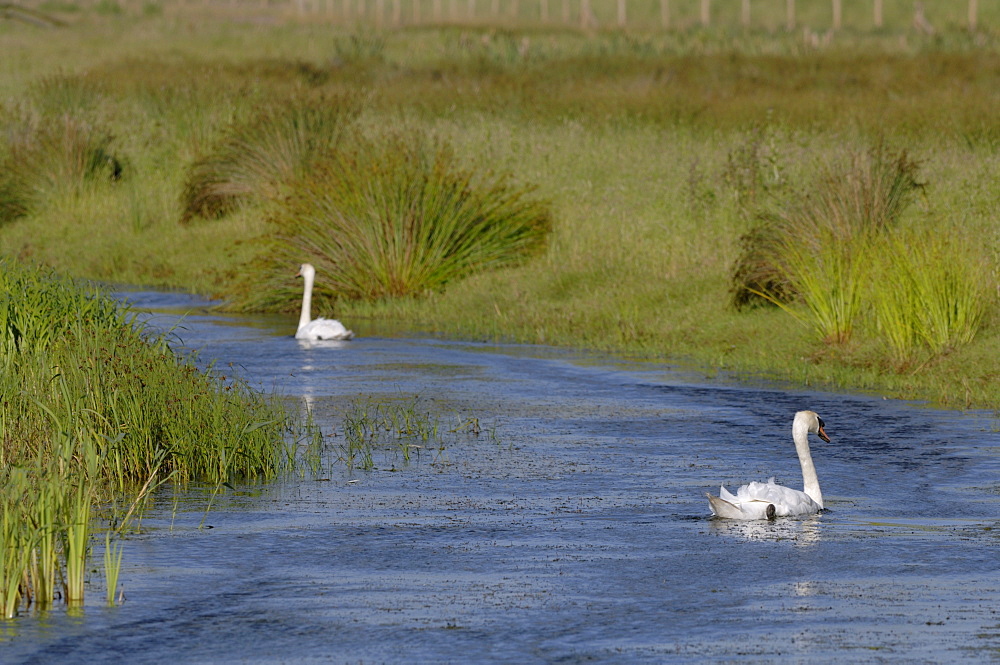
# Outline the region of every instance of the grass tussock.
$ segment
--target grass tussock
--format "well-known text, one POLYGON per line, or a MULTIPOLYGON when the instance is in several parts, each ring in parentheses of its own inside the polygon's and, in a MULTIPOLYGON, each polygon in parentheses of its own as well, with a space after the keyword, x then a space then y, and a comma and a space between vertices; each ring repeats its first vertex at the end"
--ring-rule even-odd
POLYGON ((331 98, 320 97, 312 99, 299 99, 275 104, 259 115, 231 127, 209 154, 196 161, 189 169, 182 197, 182 221, 187 222, 196 217, 217 219, 251 202, 276 201, 286 193, 291 181, 302 175, 301 170, 315 155, 327 153, 336 146, 359 111, 360 105, 357 101, 341 97, 331 98))
POLYGON ((0 165, 0 223, 25 215, 41 206, 50 198, 77 194, 90 183, 118 181, 122 176, 124 168, 123 160, 116 156, 113 147, 113 138, 109 132, 86 120, 69 114, 24 119, 8 124, 6 150, 0 151, 5 156, 0 165))
POLYGON ((740 238, 741 251, 732 270, 732 305, 740 309, 768 302, 789 303, 801 296, 822 310, 821 283, 828 283, 842 306, 847 303, 843 280, 854 281, 858 269, 852 268, 853 244, 864 245, 870 236, 876 236, 893 227, 923 186, 917 180, 919 165, 904 151, 893 154, 881 141, 866 152, 851 154, 838 163, 824 167, 815 183, 808 190, 795 192, 789 201, 779 202, 777 211, 761 213, 758 224, 740 238))
POLYGON ((940 228, 928 230, 900 227, 899 219, 923 186, 917 180, 918 164, 902 152, 892 155, 881 142, 864 154, 855 154, 838 169, 826 171, 818 186, 776 213, 762 217, 762 222, 741 238, 742 252, 734 267, 733 304, 742 309, 761 301, 776 304, 811 328, 823 343, 842 345, 852 341, 859 329, 882 345, 891 365, 899 369, 910 367, 921 358, 933 358, 972 341, 984 317, 988 300, 988 280, 982 257, 968 243, 941 233, 940 228))
POLYGON ((867 258, 872 267, 865 291, 871 306, 873 335, 881 340, 893 365, 899 370, 911 368, 919 361, 933 358, 972 342, 981 327, 991 300, 991 285, 982 250, 959 238, 942 235, 938 229, 892 232, 870 247, 867 258))
MULTIPOLYGON (((420 295, 436 291, 470 274, 515 265, 543 250, 553 222, 548 204, 533 196, 533 188, 515 184, 510 176, 498 176, 464 167, 449 146, 414 134, 397 134, 379 138, 359 139, 312 162, 304 178, 300 179, 276 216, 277 233, 274 272, 276 285, 283 282, 289 266, 305 261, 313 264, 321 278, 316 291, 321 297, 372 300, 420 295)), ((292 300, 298 296, 286 290, 284 294, 260 294, 256 297, 292 300)))
POLYGON ((272 476, 287 462, 288 454, 282 443, 287 419, 278 403, 258 395, 236 379, 198 371, 190 361, 177 358, 163 337, 148 338, 130 316, 100 291, 4 260, 0 262, 0 441, 0 510, 2 517, 0 576, 3 616, 9 617, 32 602, 42 607, 52 602, 57 577, 63 586, 61 594, 69 603, 82 600, 92 514, 97 507, 123 499, 134 506, 154 487, 168 478, 183 481, 198 479, 218 483, 251 476, 272 476))

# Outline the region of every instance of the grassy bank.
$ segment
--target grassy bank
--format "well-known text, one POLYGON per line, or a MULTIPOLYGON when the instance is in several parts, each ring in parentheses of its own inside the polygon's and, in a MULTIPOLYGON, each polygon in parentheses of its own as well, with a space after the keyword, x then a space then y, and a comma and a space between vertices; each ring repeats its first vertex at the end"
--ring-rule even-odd
MULTIPOLYGON (((96 279, 184 288, 237 301, 275 277, 263 269, 284 194, 280 188, 242 203, 217 219, 186 218, 182 194, 194 167, 224 146, 234 127, 250 125, 278 100, 351 98, 358 104, 351 131, 369 136, 416 131, 447 144, 465 169, 509 175, 551 206, 553 224, 545 252, 518 266, 482 273, 416 297, 369 302, 327 295, 321 315, 335 314, 362 335, 385 322, 449 335, 595 348, 819 385, 875 391, 893 397, 926 398, 954 407, 1000 405, 995 372, 1000 333, 996 296, 997 226, 995 184, 1000 176, 1000 126, 994 111, 1000 101, 1000 57, 996 32, 843 31, 824 44, 778 31, 689 30, 670 33, 581 32, 551 29, 427 28, 383 32, 291 23, 261 28, 214 17, 196 21, 171 14, 150 18, 83 17, 59 33, 63 51, 47 48, 51 32, 0 25, 0 46, 19 55, 0 64, 7 135, 65 135, 69 117, 102 166, 64 179, 52 179, 23 197, 25 212, 0 223, 0 246, 4 255, 96 279), (779 308, 733 309, 730 288, 741 239, 765 211, 786 210, 812 188, 827 166, 880 140, 918 161, 921 194, 901 213, 897 226, 914 237, 956 239, 961 261, 983 266, 990 301, 972 339, 901 363, 872 324, 859 325, 859 334, 832 344, 779 308)), ((286 310, 297 306, 289 265, 286 310)))
POLYGON ((147 334, 102 291, 0 259, 0 483, 0 611, 5 619, 28 607, 44 609, 60 597, 70 605, 82 603, 96 517, 108 522, 105 544, 105 576, 108 603, 114 602, 122 550, 112 539, 112 531, 124 529, 151 491, 167 480, 185 482, 196 479, 220 485, 238 479, 274 476, 291 458, 283 440, 289 423, 280 403, 254 393, 238 380, 198 371, 191 361, 175 357, 164 336, 147 334))

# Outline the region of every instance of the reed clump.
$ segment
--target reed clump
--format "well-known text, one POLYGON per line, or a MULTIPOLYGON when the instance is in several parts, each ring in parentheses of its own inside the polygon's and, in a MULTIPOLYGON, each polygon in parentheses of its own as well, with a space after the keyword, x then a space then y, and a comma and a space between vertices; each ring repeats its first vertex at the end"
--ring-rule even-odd
POLYGON ((41 206, 48 197, 77 193, 90 183, 113 182, 122 178, 125 163, 113 150, 113 138, 110 132, 79 116, 66 113, 25 118, 8 123, 6 149, 0 151, 5 156, 0 162, 0 223, 25 215, 41 206))
MULTIPOLYGON (((547 203, 533 196, 534 187, 516 184, 509 175, 497 175, 464 167, 449 145, 412 133, 357 139, 313 162, 304 178, 297 181, 275 217, 275 276, 287 272, 287 266, 308 260, 322 277, 317 289, 319 296, 367 300, 426 295, 474 273, 518 264, 544 250, 553 219, 547 203)), ((296 296, 287 290, 262 296, 289 301, 296 296)))
POLYGON ((885 356, 896 369, 904 369, 970 342, 978 331, 988 305, 989 282, 983 258, 970 244, 939 229, 899 225, 903 213, 924 186, 917 179, 919 165, 903 151, 893 154, 880 142, 866 153, 853 155, 837 169, 826 170, 815 188, 777 212, 761 216, 761 222, 740 238, 742 251, 733 270, 732 303, 741 310, 763 302, 776 304, 812 328, 824 343, 841 345, 851 341, 859 331, 885 348, 885 356))
POLYGON ((824 167, 813 185, 806 190, 793 193, 791 200, 778 203, 778 210, 760 213, 758 223, 740 238, 740 252, 732 271, 732 303, 738 310, 769 302, 787 303, 807 294, 809 274, 819 268, 827 269, 835 284, 842 283, 837 274, 849 277, 853 243, 865 244, 869 236, 876 236, 892 228, 923 186, 917 180, 919 165, 904 150, 894 154, 884 142, 878 142, 866 152, 852 153, 838 163, 824 167), (830 254, 828 261, 824 261, 825 252, 830 254))
POLYGON ((283 101, 244 121, 231 126, 209 153, 192 164, 187 175, 182 196, 182 222, 188 222, 195 218, 217 219, 252 202, 276 201, 286 194, 290 183, 301 175, 302 168, 317 154, 326 153, 336 146, 360 110, 359 99, 345 96, 319 98, 302 97, 283 101))
POLYGON ((870 247, 867 256, 871 268, 864 292, 871 308, 870 333, 881 341, 892 364, 899 370, 907 369, 972 342, 981 326, 991 301, 991 283, 982 249, 959 237, 941 233, 936 229, 902 230, 888 234, 870 247))
POLYGON ((282 442, 289 423, 279 403, 254 393, 239 379, 198 371, 191 360, 175 356, 163 335, 149 335, 103 291, 9 261, 0 259, 0 470, 0 508, 3 516, 1 585, 4 616, 11 617, 23 606, 52 603, 58 578, 61 597, 70 603, 82 600, 94 508, 126 496, 134 504, 166 478, 221 483, 250 476, 273 477, 291 458, 282 442))

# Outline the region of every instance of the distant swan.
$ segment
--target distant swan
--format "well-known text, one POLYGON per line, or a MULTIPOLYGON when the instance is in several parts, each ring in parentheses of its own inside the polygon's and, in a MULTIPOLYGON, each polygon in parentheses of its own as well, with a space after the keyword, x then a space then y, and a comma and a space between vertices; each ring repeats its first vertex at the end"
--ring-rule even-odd
POLYGON ((777 485, 771 477, 766 483, 754 482, 740 487, 734 497, 722 486, 719 497, 707 495, 713 515, 723 518, 745 520, 772 519, 777 516, 789 516, 813 514, 823 509, 823 501, 815 468, 810 453, 808 434, 815 433, 826 442, 830 441, 824 429, 825 423, 814 411, 799 411, 795 416, 792 427, 792 434, 802 470, 804 485, 804 492, 777 485))
POLYGON ((300 319, 295 338, 302 340, 348 340, 353 337, 353 333, 337 320, 320 318, 311 321, 311 299, 315 276, 315 269, 311 264, 303 263, 297 276, 301 276, 304 281, 304 289, 300 319))

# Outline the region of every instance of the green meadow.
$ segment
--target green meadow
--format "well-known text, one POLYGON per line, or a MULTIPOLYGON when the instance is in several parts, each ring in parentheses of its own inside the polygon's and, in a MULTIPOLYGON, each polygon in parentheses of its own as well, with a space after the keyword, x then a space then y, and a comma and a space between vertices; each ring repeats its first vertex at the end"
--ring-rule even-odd
MULTIPOLYGON (((787 32, 782 10, 747 28, 720 9, 709 26, 698 24, 696 3, 675 1, 670 31, 651 20, 618 30, 611 17, 588 29, 522 18, 395 26, 202 5, 48 7, 64 24, 54 27, 0 20, 0 253, 7 259, 93 280, 189 290, 218 297, 234 309, 288 312, 291 333, 298 304, 297 264, 308 259, 320 268, 313 314, 338 317, 361 335, 389 328, 457 337, 569 346, 796 384, 932 401, 953 408, 997 408, 1000 341, 998 197, 1000 180, 1000 9, 982 2, 975 32, 939 3, 925 3, 935 31, 916 30, 908 12, 887 1, 884 27, 872 27, 867 14, 845 14, 841 30, 829 33, 818 2, 798 2, 800 27, 787 32)), ((594 3, 596 14, 614 16, 613 5, 594 3)))

